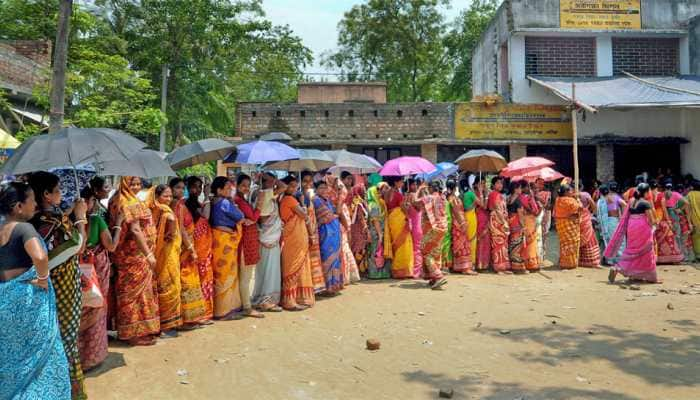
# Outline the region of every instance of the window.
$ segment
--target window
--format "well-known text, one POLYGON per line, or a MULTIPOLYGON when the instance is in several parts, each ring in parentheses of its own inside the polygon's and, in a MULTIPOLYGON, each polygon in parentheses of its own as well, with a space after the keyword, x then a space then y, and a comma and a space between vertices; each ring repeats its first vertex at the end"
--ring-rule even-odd
POLYGON ((400 118, 403 116, 403 112, 402 110, 398 110, 397 113, 397 117, 400 118))
POLYGON ((378 110, 375 110, 373 111, 374 117, 378 117, 379 115, 378 110))
POLYGON ((421 113, 423 117, 429 116, 428 115, 428 111, 427 109, 423 109, 421 113))
POLYGON ((324 114, 325 118, 329 118, 329 111, 327 110, 323 112, 325 113, 324 114))
POLYGON ((351 118, 354 117, 354 110, 349 110, 348 112, 348 116, 351 118))
POLYGON ((278 110, 276 112, 276 117, 281 117, 281 112, 282 111, 278 110))
POLYGON ((257 117, 257 113, 256 111, 252 111, 252 117, 255 118, 257 117))
POLYGON ((300 112, 300 116, 301 118, 305 118, 306 116, 306 112, 305 110, 301 110, 300 112))

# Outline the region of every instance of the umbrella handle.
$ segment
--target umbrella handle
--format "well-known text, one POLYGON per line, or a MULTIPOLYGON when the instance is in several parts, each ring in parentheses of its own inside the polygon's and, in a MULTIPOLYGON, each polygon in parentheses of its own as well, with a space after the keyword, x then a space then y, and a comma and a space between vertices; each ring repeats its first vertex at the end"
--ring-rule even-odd
POLYGON ((68 159, 70 164, 73 169, 73 171, 75 182, 76 193, 77 197, 76 198, 76 202, 81 199, 80 198, 80 186, 79 179, 76 166, 73 162, 69 151, 68 154, 68 159))

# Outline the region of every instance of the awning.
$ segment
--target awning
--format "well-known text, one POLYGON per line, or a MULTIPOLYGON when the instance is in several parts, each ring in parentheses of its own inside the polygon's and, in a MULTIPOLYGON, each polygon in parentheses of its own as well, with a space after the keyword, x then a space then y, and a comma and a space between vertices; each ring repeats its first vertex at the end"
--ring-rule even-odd
POLYGON ((604 78, 573 78, 528 76, 529 80, 543 87, 557 96, 568 102, 572 102, 572 84, 575 84, 575 93, 577 105, 594 112, 599 108, 627 108, 660 107, 673 108, 682 107, 700 107, 700 76, 657 77, 641 78, 628 74, 623 76, 604 78))
POLYGON ((16 149, 22 143, 7 132, 0 128, 0 149, 16 149))
POLYGON ((42 125, 48 128, 48 118, 46 118, 40 114, 29 111, 16 108, 12 107, 11 110, 16 113, 21 115, 34 122, 42 125))

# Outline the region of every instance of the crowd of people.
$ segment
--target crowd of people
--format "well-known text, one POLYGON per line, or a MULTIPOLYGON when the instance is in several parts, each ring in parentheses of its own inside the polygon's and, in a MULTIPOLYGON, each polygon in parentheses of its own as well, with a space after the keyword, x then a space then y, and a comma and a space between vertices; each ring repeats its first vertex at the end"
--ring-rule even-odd
POLYGON ((544 265, 548 235, 553 221, 559 236, 559 268, 594 267, 611 263, 610 280, 619 272, 631 278, 657 283, 656 263, 692 261, 700 254, 700 216, 700 184, 695 180, 692 189, 643 182, 621 194, 615 183, 602 185, 589 194, 562 182, 555 191, 542 180, 507 182, 498 176, 487 179, 472 175, 427 183, 414 178, 303 173, 279 179, 273 174, 239 175, 234 180, 219 176, 207 185, 200 177, 176 178, 144 191, 140 177, 122 177, 112 195, 109 182, 95 176, 68 210, 62 211, 59 177, 46 171, 29 175, 26 182, 5 183, 0 192, 0 326, 0 340, 7 348, 0 356, 3 370, 0 398, 85 398, 83 371, 97 367, 107 358, 108 330, 116 331, 117 338, 134 346, 147 345, 220 321, 265 317, 267 313, 304 310, 314 305, 317 296, 336 297, 346 286, 364 279, 425 279, 432 290, 443 289, 448 273, 474 275, 488 271, 501 275, 534 273, 544 265))

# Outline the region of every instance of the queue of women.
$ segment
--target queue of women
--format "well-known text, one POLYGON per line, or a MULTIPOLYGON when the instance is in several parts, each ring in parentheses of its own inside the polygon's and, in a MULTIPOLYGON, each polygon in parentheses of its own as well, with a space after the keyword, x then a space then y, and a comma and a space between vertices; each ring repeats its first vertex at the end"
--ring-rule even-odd
POLYGON ((696 181, 691 193, 681 194, 641 182, 623 198, 612 184, 601 188, 594 197, 561 183, 554 196, 543 180, 506 182, 498 175, 488 180, 473 176, 426 183, 414 178, 303 173, 280 179, 268 172, 252 178, 242 173, 234 180, 219 176, 208 186, 199 177, 179 178, 151 188, 145 202, 137 196, 142 190, 141 178, 122 177, 105 210, 100 203, 108 199, 111 187, 102 177, 93 178, 71 210, 60 212, 61 195, 58 176, 45 172, 30 174, 26 182, 5 183, 0 193, 0 261, 0 340, 3 344, 0 398, 85 399, 83 371, 97 367, 107 358, 108 330, 116 330, 118 339, 135 346, 146 346, 219 321, 266 317, 269 312, 301 311, 314 306, 316 296, 337 296, 346 286, 367 279, 426 279, 431 290, 443 289, 448 273, 472 275, 490 271, 500 275, 536 272, 545 264, 547 236, 553 221, 560 238, 560 268, 600 267, 601 251, 594 227, 594 218, 600 226, 605 260, 615 265, 609 274, 612 282, 618 272, 631 278, 657 283, 656 261, 679 262, 700 252, 698 234, 692 231, 700 222, 700 188, 696 181), (83 305, 86 287, 81 271, 91 273, 103 302, 83 305))

